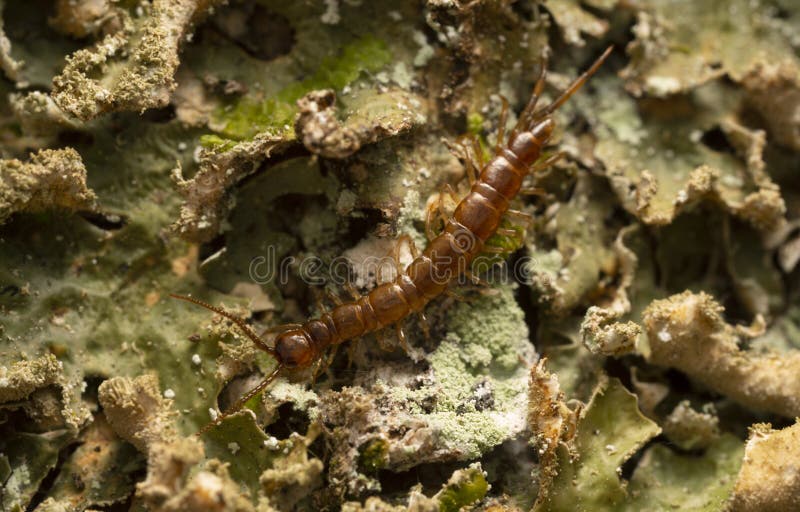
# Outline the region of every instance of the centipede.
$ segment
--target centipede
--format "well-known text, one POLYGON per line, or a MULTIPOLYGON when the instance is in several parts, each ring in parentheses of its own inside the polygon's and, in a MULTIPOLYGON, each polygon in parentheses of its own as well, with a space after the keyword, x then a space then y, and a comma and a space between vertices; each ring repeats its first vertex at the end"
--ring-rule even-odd
POLYGON ((519 194, 526 176, 550 168, 564 153, 544 156, 542 151, 552 138, 556 124, 553 114, 593 76, 612 52, 613 47, 609 47, 554 100, 546 106, 537 105, 546 85, 547 66, 543 60, 530 97, 507 138, 504 132, 507 104, 502 109, 492 158, 482 166, 471 181, 470 189, 447 218, 438 234, 429 233, 429 242, 422 252, 414 250, 413 259, 394 279, 378 285, 369 292, 337 305, 304 323, 282 324, 258 335, 245 320, 217 307, 189 296, 170 294, 173 298, 186 301, 214 312, 232 321, 258 348, 273 357, 277 364, 270 373, 226 410, 216 415, 209 424, 199 431, 199 435, 241 409, 251 399, 260 393, 284 372, 308 368, 320 360, 330 348, 393 325, 397 326, 412 314, 421 313, 430 302, 444 293, 452 280, 468 271, 471 262, 487 248, 486 240, 502 229, 501 220, 508 214, 514 214, 510 203, 519 194), (263 338, 268 332, 274 336, 272 346, 263 338))

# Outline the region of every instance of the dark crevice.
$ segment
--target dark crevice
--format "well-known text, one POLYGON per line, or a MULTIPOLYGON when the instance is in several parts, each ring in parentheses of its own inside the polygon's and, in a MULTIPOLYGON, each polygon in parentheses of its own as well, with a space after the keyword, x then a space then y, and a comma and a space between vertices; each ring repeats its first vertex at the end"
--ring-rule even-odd
POLYGON ((288 18, 261 5, 253 5, 248 3, 236 2, 230 6, 220 9, 208 27, 254 58, 265 61, 270 61, 282 56, 289 54, 296 43, 295 31, 288 18))
POLYGON ((723 153, 736 154, 735 148, 731 144, 727 137, 720 127, 718 126, 706 131, 701 138, 701 142, 710 149, 717 152, 723 153))
POLYGON ((418 484, 423 484, 422 492, 429 496, 435 494, 448 480, 454 471, 463 468, 466 464, 456 462, 444 463, 440 462, 421 464, 405 471, 398 471, 382 470, 378 472, 378 479, 381 485, 381 495, 407 495, 408 489, 418 484))
POLYGON ((127 224, 127 218, 121 215, 102 212, 96 212, 82 211, 78 213, 82 218, 94 226, 102 230, 107 231, 119 230, 127 224))
POLYGON ((278 419, 264 429, 266 433, 280 439, 288 439, 292 433, 296 432, 300 433, 307 432, 310 424, 310 418, 306 412, 295 408, 294 404, 290 403, 285 403, 278 407, 278 419))
POLYGON ((177 118, 176 115, 175 107, 171 104, 161 108, 152 108, 145 111, 141 116, 142 121, 149 123, 160 124, 167 123, 177 118))
POLYGON ((37 490, 28 505, 27 510, 31 511, 37 508, 46 498, 53 487, 64 465, 71 455, 80 447, 82 443, 77 441, 68 445, 60 451, 56 465, 53 467, 41 482, 37 490))
POLYGON ((622 463, 619 474, 622 479, 626 480, 630 480, 635 470, 638 466, 643 456, 653 445, 658 444, 662 441, 663 436, 657 436, 646 443, 627 460, 622 463))

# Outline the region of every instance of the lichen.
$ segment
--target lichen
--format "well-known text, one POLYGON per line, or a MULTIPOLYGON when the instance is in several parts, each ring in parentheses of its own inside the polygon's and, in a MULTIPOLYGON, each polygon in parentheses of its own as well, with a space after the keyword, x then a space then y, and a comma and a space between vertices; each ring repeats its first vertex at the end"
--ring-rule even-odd
POLYGON ((571 447, 560 441, 556 449, 558 463, 556 468, 549 469, 554 475, 545 480, 546 485, 541 487, 534 511, 560 510, 570 510, 575 503, 582 503, 588 509, 606 509, 617 508, 624 503, 626 495, 619 474, 621 464, 630 457, 646 442, 660 432, 660 428, 653 422, 641 415, 636 405, 636 399, 616 380, 605 380, 597 387, 591 400, 578 420, 575 438, 564 440, 572 443, 571 447))
POLYGON ((751 426, 741 469, 738 475, 731 500, 730 509, 736 511, 769 511, 790 510, 800 505, 800 471, 797 465, 797 451, 799 445, 800 427, 796 424, 779 430, 772 429, 770 424, 756 424, 751 426))
POLYGON ((463 470, 457 471, 453 474, 443 488, 434 498, 439 504, 439 510, 443 512, 456 512, 475 503, 483 498, 489 490, 489 485, 486 480, 480 464, 476 463, 463 470))
POLYGON ((724 309, 705 293, 695 294, 688 291, 663 300, 656 301, 644 312, 644 324, 649 340, 649 360, 652 364, 679 369, 703 384, 752 408, 770 411, 788 417, 797 417, 800 413, 800 382, 798 368, 800 364, 800 353, 792 350, 782 354, 772 352, 748 353, 739 348, 744 336, 723 320, 721 314, 724 309))
POLYGON ((145 375, 135 379, 121 378, 114 378, 104 381, 99 388, 98 393, 99 401, 110 424, 117 434, 143 452, 148 452, 156 442, 167 443, 176 437, 170 417, 169 400, 164 398, 158 384, 158 378, 152 375, 145 375))
POLYGON ((48 209, 82 210, 91 211, 96 208, 96 194, 86 186, 87 171, 80 156, 75 150, 69 148, 61 150, 42 150, 32 155, 27 163, 15 159, 7 160, 0 160, 0 223, 4 222, 13 214, 19 212, 38 212, 48 209))
POLYGON ((786 426, 797 414, 799 203, 797 7, 789 0, 711 2, 586 0, 510 1, 276 1, 0 0, 0 319, 0 509, 52 511, 93 509, 285 511, 588 510, 781 510, 797 508, 796 426, 786 426), (539 105, 550 102, 611 43, 613 54, 587 84, 552 115, 556 128, 542 155, 566 154, 555 166, 529 175, 510 207, 529 215, 504 217, 476 267, 417 315, 327 352, 318 370, 287 371, 218 425, 210 422, 275 368, 276 361, 223 316, 168 297, 186 293, 244 318, 258 333, 283 323, 300 323, 397 275, 441 228, 471 186, 466 170, 494 156, 504 112, 507 135, 514 126, 546 57, 548 69, 539 105))
POLYGON ((179 63, 178 55, 181 45, 190 36, 193 23, 201 18, 219 2, 212 0, 170 2, 157 0, 151 4, 138 6, 144 15, 137 20, 126 12, 122 14, 121 29, 106 36, 91 49, 82 49, 70 56, 62 73, 53 79, 53 99, 61 109, 82 120, 87 121, 109 111, 143 111, 149 108, 166 106, 170 100, 170 94, 175 88, 174 75, 179 63))

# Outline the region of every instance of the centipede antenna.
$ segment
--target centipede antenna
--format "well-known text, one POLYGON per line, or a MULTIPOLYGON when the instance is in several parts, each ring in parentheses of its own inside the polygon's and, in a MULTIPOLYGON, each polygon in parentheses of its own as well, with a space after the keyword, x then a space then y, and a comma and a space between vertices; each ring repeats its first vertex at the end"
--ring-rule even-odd
POLYGON ((613 45, 608 47, 598 59, 594 62, 590 68, 573 81, 567 89, 555 100, 551 104, 536 112, 533 116, 534 120, 552 113, 565 103, 571 96, 581 88, 592 75, 594 75, 611 53, 613 50, 613 45))
POLYGON ((544 89, 547 72, 548 59, 546 54, 542 54, 540 61, 540 67, 539 72, 535 81, 533 90, 528 102, 519 115, 517 123, 512 131, 512 139, 520 130, 529 125, 533 117, 534 111, 544 89))
POLYGON ((170 296, 173 298, 189 302, 212 311, 230 320, 240 328, 248 338, 262 350, 274 356, 276 351, 265 344, 257 334, 246 324, 244 320, 220 308, 191 297, 171 293, 170 296))
POLYGON ((198 436, 202 435, 210 429, 222 422, 226 418, 242 409, 249 400, 261 392, 271 383, 275 380, 284 366, 280 363, 270 374, 255 387, 246 393, 229 408, 224 412, 218 414, 214 419, 199 430, 196 434, 198 436))

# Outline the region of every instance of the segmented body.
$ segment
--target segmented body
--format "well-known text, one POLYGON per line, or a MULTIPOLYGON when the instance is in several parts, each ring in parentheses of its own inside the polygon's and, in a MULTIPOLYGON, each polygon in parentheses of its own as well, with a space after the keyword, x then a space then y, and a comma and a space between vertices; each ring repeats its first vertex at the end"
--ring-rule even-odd
POLYGON ((540 158, 542 146, 549 140, 553 127, 553 120, 548 116, 529 131, 515 133, 509 142, 483 169, 467 195, 459 203, 442 233, 431 241, 422 254, 415 258, 395 280, 378 286, 356 301, 339 305, 320 317, 278 335, 275 347, 277 358, 288 367, 300 367, 310 365, 329 347, 397 323, 411 314, 422 310, 430 301, 443 293, 453 279, 459 276, 482 251, 485 241, 495 233, 512 200, 518 193, 530 166, 540 158))
MULTIPOLYGON (((502 125, 494 157, 482 169, 467 195, 459 203, 440 234, 432 239, 422 254, 416 257, 393 281, 382 284, 356 300, 338 305, 318 318, 299 324, 280 326, 273 347, 269 346, 240 319, 220 309, 189 297, 173 296, 208 308, 232 320, 263 350, 271 354, 278 362, 277 368, 255 388, 242 397, 226 414, 220 415, 207 428, 241 407, 250 398, 263 389, 285 368, 305 368, 316 362, 328 348, 399 322, 415 312, 420 312, 433 299, 443 293, 454 278, 458 277, 483 250, 485 241, 496 232, 513 199, 519 192, 525 176, 540 157, 553 132, 554 122, 551 116, 599 67, 610 53, 611 47, 557 99, 546 107, 536 110, 536 104, 544 86, 544 65, 530 100, 520 115, 519 120, 507 143, 503 144, 502 125)), ((553 163, 551 158, 543 164, 553 163)))

